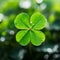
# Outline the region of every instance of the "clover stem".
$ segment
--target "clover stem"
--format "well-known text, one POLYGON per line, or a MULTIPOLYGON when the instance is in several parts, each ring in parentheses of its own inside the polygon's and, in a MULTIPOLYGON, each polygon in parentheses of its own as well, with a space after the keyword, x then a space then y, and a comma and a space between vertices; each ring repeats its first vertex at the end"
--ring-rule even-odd
POLYGON ((30 41, 29 47, 30 57, 32 60, 32 50, 31 47, 32 49, 31 43, 30 41))

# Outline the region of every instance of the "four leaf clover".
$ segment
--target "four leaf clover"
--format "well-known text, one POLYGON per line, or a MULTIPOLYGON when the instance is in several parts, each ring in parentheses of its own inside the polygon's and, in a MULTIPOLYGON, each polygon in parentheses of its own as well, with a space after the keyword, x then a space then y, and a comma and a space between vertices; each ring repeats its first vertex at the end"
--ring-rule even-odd
POLYGON ((36 12, 33 14, 32 15, 30 18, 29 15, 26 13, 21 13, 18 15, 17 16, 14 22, 14 23, 16 27, 17 28, 21 30, 16 34, 16 41, 19 42, 20 45, 25 46, 31 42, 33 45, 37 46, 41 45, 42 41, 43 43, 45 39, 45 37, 44 33, 40 31, 40 30, 44 28, 46 24, 46 19, 40 12, 36 12))

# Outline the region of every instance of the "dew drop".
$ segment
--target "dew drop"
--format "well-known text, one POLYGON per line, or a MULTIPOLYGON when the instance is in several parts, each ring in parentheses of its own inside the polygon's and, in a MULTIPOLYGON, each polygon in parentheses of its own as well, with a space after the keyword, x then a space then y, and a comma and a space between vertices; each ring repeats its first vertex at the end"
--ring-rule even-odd
POLYGON ((44 1, 42 0, 36 0, 37 3, 42 3, 44 1))
POLYGON ((26 9, 27 9, 31 7, 31 1, 27 0, 21 0, 19 4, 20 7, 26 9))
POLYGON ((5 40, 5 37, 1 37, 0 40, 2 42, 6 41, 5 40))
POLYGON ((0 22, 3 20, 4 16, 1 12, 0 15, 0 22))

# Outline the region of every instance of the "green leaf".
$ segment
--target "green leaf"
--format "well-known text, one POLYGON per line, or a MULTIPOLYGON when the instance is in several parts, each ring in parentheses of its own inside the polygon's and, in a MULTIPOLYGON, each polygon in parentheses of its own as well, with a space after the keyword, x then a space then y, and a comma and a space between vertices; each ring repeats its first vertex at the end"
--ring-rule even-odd
POLYGON ((45 39, 45 36, 44 33, 42 33, 41 31, 38 30, 43 29, 45 27, 46 24, 46 20, 45 17, 41 14, 39 12, 37 12, 32 15, 31 18, 29 19, 29 16, 26 13, 22 13, 17 16, 14 22, 15 25, 18 29, 21 29, 21 31, 20 31, 16 34, 16 41, 19 42, 20 45, 25 46, 31 41, 32 44, 36 46, 38 46, 42 44, 42 42, 44 42, 45 39), (30 20, 30 21, 29 21, 30 20))
POLYGON ((31 17, 30 22, 32 26, 33 29, 39 30, 44 28, 46 24, 46 19, 43 15, 38 12, 34 13, 31 17))
POLYGON ((43 43, 45 39, 45 35, 40 31, 38 31, 34 30, 30 32, 31 40, 32 44, 36 46, 38 46, 42 44, 42 41, 43 43))
POLYGON ((19 31, 16 35, 16 41, 20 43, 22 46, 26 46, 30 41, 30 34, 28 30, 23 30, 19 31))
POLYGON ((29 23, 29 17, 26 13, 22 13, 18 15, 17 16, 14 22, 15 26, 19 29, 26 29, 30 26, 29 23))

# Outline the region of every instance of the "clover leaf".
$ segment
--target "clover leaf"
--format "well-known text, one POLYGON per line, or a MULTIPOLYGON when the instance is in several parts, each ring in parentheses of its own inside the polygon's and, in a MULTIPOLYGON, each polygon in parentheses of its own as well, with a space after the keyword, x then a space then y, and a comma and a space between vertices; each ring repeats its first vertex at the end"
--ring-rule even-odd
POLYGON ((14 23, 16 27, 17 28, 21 30, 16 34, 16 41, 19 42, 20 45, 25 46, 31 42, 33 45, 38 46, 42 44, 43 41, 44 43, 45 37, 45 36, 43 32, 39 31, 40 30, 44 28, 46 24, 46 19, 40 12, 36 12, 33 14, 32 15, 30 18, 29 15, 26 13, 21 13, 18 15, 17 16, 14 22, 14 23))

